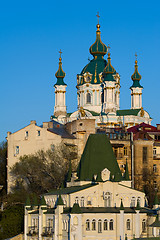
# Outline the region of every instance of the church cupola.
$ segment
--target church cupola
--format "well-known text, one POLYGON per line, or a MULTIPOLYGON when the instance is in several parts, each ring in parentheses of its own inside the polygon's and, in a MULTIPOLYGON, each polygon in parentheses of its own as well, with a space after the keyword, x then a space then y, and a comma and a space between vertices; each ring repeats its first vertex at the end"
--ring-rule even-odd
POLYGON ((96 27, 97 27, 96 36, 96 40, 91 46, 89 50, 91 54, 95 57, 100 56, 98 55, 103 56, 107 53, 107 47, 101 40, 101 34, 99 21, 98 19, 98 23, 96 27))
POLYGON ((131 77, 131 78, 133 82, 132 86, 130 87, 131 91, 131 108, 134 109, 138 109, 142 108, 142 91, 143 87, 140 84, 141 76, 138 71, 138 67, 137 63, 138 63, 137 59, 137 55, 135 55, 136 57, 135 64, 135 68, 134 72, 131 77))
POLYGON ((54 84, 55 92, 55 103, 54 112, 54 116, 59 118, 59 120, 63 122, 66 115, 66 105, 65 98, 66 88, 67 84, 64 83, 64 78, 66 74, 65 73, 62 68, 62 61, 61 54, 62 54, 61 50, 59 51, 60 55, 59 62, 59 66, 58 70, 55 75, 57 79, 57 81, 55 85, 54 84))
POLYGON ((116 81, 114 77, 115 73, 116 75, 116 70, 114 68, 111 64, 111 61, 110 52, 108 52, 108 59, 107 57, 108 62, 103 72, 103 81, 116 81))

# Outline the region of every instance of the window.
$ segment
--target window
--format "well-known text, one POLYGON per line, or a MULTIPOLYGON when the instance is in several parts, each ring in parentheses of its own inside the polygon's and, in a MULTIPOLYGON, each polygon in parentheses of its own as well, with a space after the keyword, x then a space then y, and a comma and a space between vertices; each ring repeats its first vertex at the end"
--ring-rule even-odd
POLYGON ((142 221, 142 232, 146 232, 146 220, 144 218, 142 221))
POLYGON ((104 192, 104 206, 106 207, 110 207, 111 205, 111 196, 110 192, 106 192, 105 194, 104 192))
POLYGON ((131 200, 131 207, 135 207, 135 197, 132 197, 131 200))
POLYGON ((92 230, 95 231, 96 229, 96 220, 94 218, 92 221, 92 230))
POLYGON ((37 133, 38 136, 40 136, 40 130, 38 130, 37 133))
POLYGON ((109 223, 109 230, 113 230, 113 219, 111 219, 109 223))
POLYGON ((124 147, 124 154, 125 156, 128 155, 127 152, 127 147, 124 147))
POLYGON ((75 203, 79 204, 77 203, 79 203, 78 197, 75 197, 75 203))
POLYGON ((25 131, 25 139, 29 138, 28 137, 28 131, 25 131))
POLYGON ((141 205, 141 198, 139 196, 137 199, 137 204, 138 202, 140 207, 141 205))
POLYGON ((156 173, 157 171, 157 165, 155 163, 153 166, 153 172, 156 173))
POLYGON ((16 146, 16 155, 20 154, 19 153, 19 146, 16 146))
POLYGON ((107 230, 108 230, 108 222, 106 218, 104 221, 104 231, 107 230))
POLYGON ((157 190, 157 182, 155 181, 154 180, 153 185, 155 190, 157 190))
POLYGON ((67 221, 65 219, 63 222, 63 230, 66 231, 67 231, 67 221))
POLYGON ((102 220, 100 220, 102 219, 98 220, 98 233, 101 233, 102 231, 102 220))
POLYGON ((47 218, 47 227, 51 228, 52 226, 53 228, 53 219, 49 218, 48 220, 47 218))
POLYGON ((88 218, 86 221, 86 231, 89 231, 90 229, 90 220, 88 218))
POLYGON ((81 207, 84 207, 84 197, 81 197, 81 207))
POLYGON ((53 152, 55 148, 54 144, 51 144, 51 149, 53 152))
POLYGON ((91 103, 91 93, 87 93, 86 98, 86 103, 89 104, 91 103))
POLYGON ((131 230, 131 224, 130 219, 127 219, 126 225, 126 229, 129 230, 131 230))
POLYGON ((147 147, 143 147, 143 163, 147 163, 147 147))
POLYGON ((156 148, 153 148, 153 155, 156 155, 157 151, 156 152, 156 148))

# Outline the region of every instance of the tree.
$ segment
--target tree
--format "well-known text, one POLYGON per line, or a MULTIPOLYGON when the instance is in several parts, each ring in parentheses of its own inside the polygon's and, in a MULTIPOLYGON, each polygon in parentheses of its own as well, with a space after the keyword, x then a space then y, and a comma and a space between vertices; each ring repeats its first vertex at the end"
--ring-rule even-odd
POLYGON ((12 191, 19 190, 27 189, 28 192, 31 193, 41 194, 47 192, 52 189, 56 189, 56 188, 60 187, 68 170, 69 162, 77 158, 77 154, 70 145, 62 144, 58 146, 55 146, 54 151, 50 150, 45 152, 42 150, 35 154, 25 155, 22 157, 20 157, 20 161, 15 164, 11 169, 11 173, 15 182, 12 188, 12 191))
POLYGON ((3 187, 6 191, 6 174, 7 176, 6 172, 7 158, 7 142, 3 142, 1 143, 0 144, 0 185, 3 185, 3 187))

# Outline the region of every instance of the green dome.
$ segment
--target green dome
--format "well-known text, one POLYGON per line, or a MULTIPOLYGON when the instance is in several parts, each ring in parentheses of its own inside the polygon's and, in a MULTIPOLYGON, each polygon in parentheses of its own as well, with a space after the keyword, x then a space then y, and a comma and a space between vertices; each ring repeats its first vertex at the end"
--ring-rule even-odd
POLYGON ((107 61, 101 56, 97 56, 97 57, 91 60, 83 69, 80 75, 83 75, 82 79, 79 85, 84 84, 85 82, 84 75, 85 73, 89 73, 92 74, 91 78, 89 82, 89 83, 94 84, 100 84, 102 82, 99 77, 99 74, 103 72, 104 69, 107 64, 107 61))
POLYGON ((138 71, 137 59, 135 62, 135 70, 131 77, 131 78, 133 81, 133 83, 131 87, 130 88, 134 87, 137 88, 135 87, 144 88, 140 85, 139 81, 141 80, 141 76, 138 71))
POLYGON ((58 70, 55 74, 55 75, 57 79, 57 81, 55 85, 66 85, 63 80, 63 79, 65 76, 66 75, 62 68, 62 59, 60 55, 59 62, 59 66, 58 70))
POLYGON ((114 68, 111 64, 111 60, 110 53, 108 53, 108 59, 107 57, 108 61, 108 62, 103 72, 103 79, 104 77, 103 81, 115 81, 114 76, 112 76, 116 74, 116 70, 114 68))
POLYGON ((107 46, 103 43, 102 43, 100 34, 101 34, 100 30, 100 26, 101 25, 97 24, 96 39, 95 43, 91 45, 90 50, 89 48, 90 53, 94 56, 100 55, 104 56, 107 52, 107 46))

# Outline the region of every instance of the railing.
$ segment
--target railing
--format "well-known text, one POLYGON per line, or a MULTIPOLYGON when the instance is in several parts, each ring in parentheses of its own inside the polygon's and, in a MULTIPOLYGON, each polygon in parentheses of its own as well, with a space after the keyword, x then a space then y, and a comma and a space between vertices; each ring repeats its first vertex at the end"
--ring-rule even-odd
POLYGON ((28 231, 27 235, 30 236, 34 235, 38 235, 38 227, 36 226, 30 226, 29 228, 28 226, 28 231))
POLYGON ((53 235, 54 231, 53 227, 43 227, 42 237, 43 236, 49 236, 53 235))

